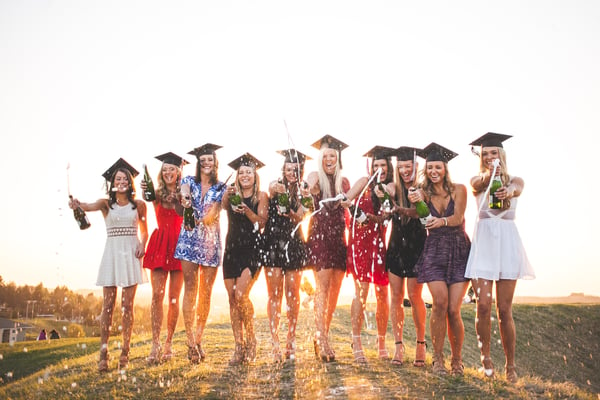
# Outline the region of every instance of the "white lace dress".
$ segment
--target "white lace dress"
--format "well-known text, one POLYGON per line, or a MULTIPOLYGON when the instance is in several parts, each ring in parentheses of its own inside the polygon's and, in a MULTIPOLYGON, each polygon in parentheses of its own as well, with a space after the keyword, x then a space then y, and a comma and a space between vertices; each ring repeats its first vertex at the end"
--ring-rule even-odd
POLYGON ((138 284, 148 282, 147 273, 143 270, 141 260, 135 257, 135 252, 140 240, 137 235, 138 231, 138 209, 132 209, 131 203, 121 207, 117 204, 113 204, 105 218, 107 234, 107 238, 105 247, 97 278, 96 285, 104 287, 110 286, 127 287, 138 284))
MULTIPOLYGON (((535 273, 529 261, 515 223, 516 209, 519 197, 511 199, 510 208, 505 210, 492 210, 485 204, 480 212, 478 220, 475 226, 469 257, 464 277, 473 279, 478 278, 493 280, 506 279, 510 280, 523 279, 535 279, 535 273)), ((480 193, 477 197, 478 210, 482 199, 480 193)), ((488 200, 486 195, 484 201, 488 200)))

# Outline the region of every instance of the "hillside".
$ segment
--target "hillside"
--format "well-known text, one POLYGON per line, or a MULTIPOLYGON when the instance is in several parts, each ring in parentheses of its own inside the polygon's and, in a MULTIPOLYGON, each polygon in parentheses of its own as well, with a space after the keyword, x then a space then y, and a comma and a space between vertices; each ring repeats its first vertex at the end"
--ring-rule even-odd
MULTIPOLYGON (((254 364, 230 368, 227 363, 234 347, 228 317, 212 321, 205 333, 204 346, 208 353, 207 362, 191 367, 185 356, 186 350, 184 332, 177 331, 175 341, 176 357, 168 363, 149 367, 144 360, 150 349, 149 334, 135 334, 130 368, 122 374, 115 370, 120 337, 114 337, 110 342, 111 372, 102 375, 95 372, 99 338, 65 339, 47 342, 23 342, 13 346, 0 344, 0 399, 38 398, 135 398, 154 399, 187 398, 345 398, 349 399, 414 398, 513 398, 517 399, 554 398, 597 399, 600 394, 600 382, 597 378, 600 371, 600 305, 555 305, 517 304, 514 313, 518 331, 517 362, 521 379, 517 385, 509 385, 503 378, 503 362, 496 322, 492 354, 497 370, 497 379, 485 379, 479 371, 479 357, 474 330, 474 306, 466 303, 462 308, 466 331, 464 351, 465 374, 463 378, 435 376, 431 372, 431 348, 425 370, 412 367, 415 337, 409 307, 405 327, 406 363, 401 368, 377 359, 373 307, 369 304, 367 329, 362 333, 369 364, 365 366, 354 365, 350 346, 349 307, 339 307, 334 318, 331 335, 337 355, 337 362, 325 364, 315 360, 312 348, 313 320, 310 310, 302 310, 298 328, 298 359, 281 365, 271 363, 267 318, 257 316, 256 327, 259 343, 259 355, 254 364)), ((388 349, 393 349, 393 339, 387 335, 388 349)))

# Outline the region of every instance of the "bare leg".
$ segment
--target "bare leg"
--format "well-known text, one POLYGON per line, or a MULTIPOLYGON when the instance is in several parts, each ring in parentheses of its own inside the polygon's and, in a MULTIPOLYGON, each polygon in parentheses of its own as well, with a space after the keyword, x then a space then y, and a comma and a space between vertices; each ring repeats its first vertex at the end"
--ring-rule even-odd
POLYGON ((295 347, 296 329, 300 306, 300 289, 302 273, 301 271, 285 271, 285 287, 286 303, 288 323, 288 331, 286 343, 286 358, 290 358, 293 354, 295 357, 295 347))
POLYGON ((412 315, 416 332, 416 349, 415 360, 412 364, 417 367, 425 367, 426 349, 426 343, 425 339, 426 327, 426 309, 425 304, 422 298, 422 292, 423 284, 419 284, 416 278, 406 278, 407 284, 408 297, 411 303, 412 315))
POLYGON ((180 295, 183 283, 183 271, 169 271, 169 293, 168 298, 169 300, 167 316, 167 334, 165 344, 165 351, 164 355, 168 360, 172 355, 172 349, 171 351, 172 340, 176 327, 179 314, 179 303, 180 295))
POLYGON ((195 347, 194 326, 195 308, 197 296, 198 284, 198 265, 188 261, 181 261, 184 285, 184 293, 182 307, 183 316, 187 339, 187 343, 189 348, 195 347))
POLYGON ((430 330, 432 339, 434 364, 434 372, 440 374, 447 374, 444 364, 444 357, 443 350, 447 326, 447 319, 449 299, 448 296, 448 288, 445 282, 441 281, 428 282, 428 287, 431 294, 433 302, 430 320, 430 330))
POLYGON ((493 376, 493 364, 490 356, 491 336, 491 321, 492 295, 493 280, 475 279, 471 281, 476 295, 476 305, 477 313, 475 322, 475 326, 478 339, 478 346, 480 347, 481 359, 485 375, 489 377, 493 376))
POLYGON ((389 355, 385 346, 385 339, 389 315, 388 285, 375 285, 375 293, 377 302, 376 315, 376 321, 378 333, 378 354, 380 359, 388 359, 389 355))
POLYGON ((195 341, 198 347, 200 353, 201 359, 205 359, 205 353, 201 346, 202 335, 207 322, 210 309, 212 291, 217 273, 217 267, 201 266, 199 268, 199 276, 198 280, 199 284, 196 312, 196 324, 195 341))
POLYGON ((99 371, 108 371, 108 342, 110 334, 110 328, 112 324, 112 318, 116 301, 117 287, 103 287, 103 303, 100 321, 100 361, 98 367, 99 371))
POLYGON ((151 271, 152 298, 151 307, 151 318, 152 340, 152 348, 150 354, 147 359, 147 362, 154 363, 159 361, 160 345, 160 334, 163 318, 163 303, 168 272, 162 269, 158 268, 151 271))
POLYGON ((329 287, 331 283, 331 275, 332 270, 322 270, 314 272, 315 282, 314 306, 315 324, 316 329, 315 336, 315 350, 319 349, 320 357, 325 361, 329 360, 329 347, 327 339, 326 322, 326 316, 328 293, 329 287))
POLYGON ((281 268, 266 267, 265 270, 265 274, 268 293, 268 297, 267 312, 270 324, 270 330, 273 347, 273 356, 275 361, 278 362, 282 360, 282 355, 280 350, 279 333, 279 328, 281 312, 281 308, 283 295, 284 278, 281 268))
POLYGON ((390 315, 395 344, 395 352, 391 363, 402 365, 404 358, 403 329, 404 319, 405 318, 403 301, 404 297, 404 278, 398 276, 390 272, 388 272, 390 291, 391 295, 390 306, 390 315))
POLYGON ((122 317, 123 339, 123 343, 121 355, 119 362, 120 368, 125 368, 128 363, 128 357, 134 320, 134 300, 137 288, 137 285, 122 288, 122 307, 123 313, 122 317))
POLYGON ((366 363, 367 361, 362 347, 361 338, 361 331, 364 320, 364 313, 366 308, 366 304, 369 287, 369 282, 361 282, 356 280, 354 281, 355 287, 355 295, 352 302, 351 307, 352 342, 352 345, 354 360, 359 363, 366 363))
POLYGON ((501 337, 506 359, 506 377, 509 382, 515 383, 519 379, 516 373, 515 360, 516 336, 516 330, 512 314, 512 302, 516 285, 516 280, 500 280, 496 282, 496 297, 497 311, 501 337))
POLYGON ((464 367, 462 361, 462 348, 464 340, 464 326, 462 318, 461 309, 462 303, 467 291, 469 284, 468 280, 465 282, 451 284, 448 289, 449 296, 448 313, 448 333, 451 349, 451 359, 452 373, 455 375, 463 375, 464 367))

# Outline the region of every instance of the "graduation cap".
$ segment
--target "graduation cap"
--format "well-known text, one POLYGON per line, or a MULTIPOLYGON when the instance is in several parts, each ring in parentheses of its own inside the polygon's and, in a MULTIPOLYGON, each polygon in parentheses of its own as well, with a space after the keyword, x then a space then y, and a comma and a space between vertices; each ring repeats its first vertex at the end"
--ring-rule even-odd
POLYGON ((137 170, 122 158, 120 158, 102 174, 106 181, 110 181, 113 175, 118 169, 123 168, 128 170, 131 174, 134 179, 139 173, 137 170))
POLYGON ((304 164, 306 160, 310 160, 312 158, 307 155, 301 152, 294 149, 287 149, 285 150, 281 150, 277 151, 277 152, 285 157, 285 162, 290 163, 297 163, 304 164))
POLYGON ((190 163, 189 162, 176 154, 172 153, 173 152, 169 152, 155 157, 157 159, 162 162, 180 167, 181 167, 190 163))
POLYGON ((387 159, 393 156, 393 151, 394 153, 395 149, 383 146, 374 146, 374 147, 364 154, 363 157, 370 157, 374 159, 387 159))
POLYGON ((422 150, 417 148, 405 146, 402 146, 396 149, 395 149, 392 155, 396 156, 397 161, 414 161, 415 157, 415 155, 417 155, 421 156, 422 150))
POLYGON ((422 150, 419 155, 426 159, 426 161, 442 161, 446 163, 455 158, 458 154, 436 143, 432 142, 422 150))
POLYGON ((190 154, 195 155, 197 159, 198 158, 203 155, 211 154, 216 153, 214 152, 222 147, 223 146, 213 144, 211 143, 207 143, 203 145, 195 148, 191 151, 187 153, 190 154))
POLYGON ((470 143, 471 146, 477 146, 481 145, 481 147, 503 147, 502 142, 512 137, 512 135, 508 135, 490 132, 488 132, 477 139, 470 143))
POLYGON ((246 153, 233 160, 228 164, 232 169, 237 170, 242 166, 247 166, 252 168, 255 170, 262 168, 265 164, 249 153, 246 153))
POLYGON ((330 135, 325 135, 314 143, 313 142, 312 146, 320 150, 324 148, 330 148, 338 151, 339 155, 338 160, 341 168, 342 166, 341 153, 344 149, 348 147, 348 145, 330 135))

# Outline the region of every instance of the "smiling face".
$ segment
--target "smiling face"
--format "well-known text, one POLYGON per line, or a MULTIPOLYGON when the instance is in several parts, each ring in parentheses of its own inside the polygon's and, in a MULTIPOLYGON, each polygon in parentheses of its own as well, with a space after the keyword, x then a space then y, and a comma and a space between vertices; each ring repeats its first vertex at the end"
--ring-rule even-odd
POLYGON ((397 164, 398 172, 400 177, 406 186, 413 182, 414 178, 413 173, 413 166, 414 164, 412 160, 407 160, 409 161, 398 161, 397 164))
POLYGON ((491 147, 482 147, 481 158, 482 165, 486 167, 488 170, 492 171, 494 167, 493 166, 493 161, 500 158, 500 148, 495 146, 491 147))
POLYGON ((163 163, 161 171, 162 178, 166 185, 171 185, 176 184, 179 178, 179 168, 176 166, 171 164, 165 163, 163 163))
POLYGON ((428 161, 426 164, 426 173, 430 181, 435 184, 438 183, 442 183, 446 174, 445 164, 441 161, 428 161))
POLYGON ((323 150, 323 154, 322 167, 325 173, 329 175, 334 175, 336 171, 338 161, 337 150, 328 148, 323 150))
POLYGON ((381 182, 385 182, 387 178, 388 170, 388 164, 386 159, 377 159, 373 161, 373 166, 372 166, 374 173, 381 169, 381 173, 379 177, 379 181, 381 182))
POLYGON ((298 181, 298 166, 300 166, 296 163, 290 163, 286 162, 283 169, 283 173, 288 183, 294 183, 298 181))
POLYGON ((213 155, 211 154, 204 154, 206 155, 202 155, 198 158, 198 162, 200 166, 200 170, 201 174, 205 175, 209 175, 214 171, 215 165, 215 159, 213 155))
POLYGON ((118 193, 127 193, 130 187, 130 183, 127 174, 124 172, 119 170, 115 173, 112 186, 113 190, 114 190, 118 193))
POLYGON ((248 166, 242 166, 238 169, 237 176, 239 186, 243 189, 252 188, 255 182, 255 173, 254 169, 248 166))

